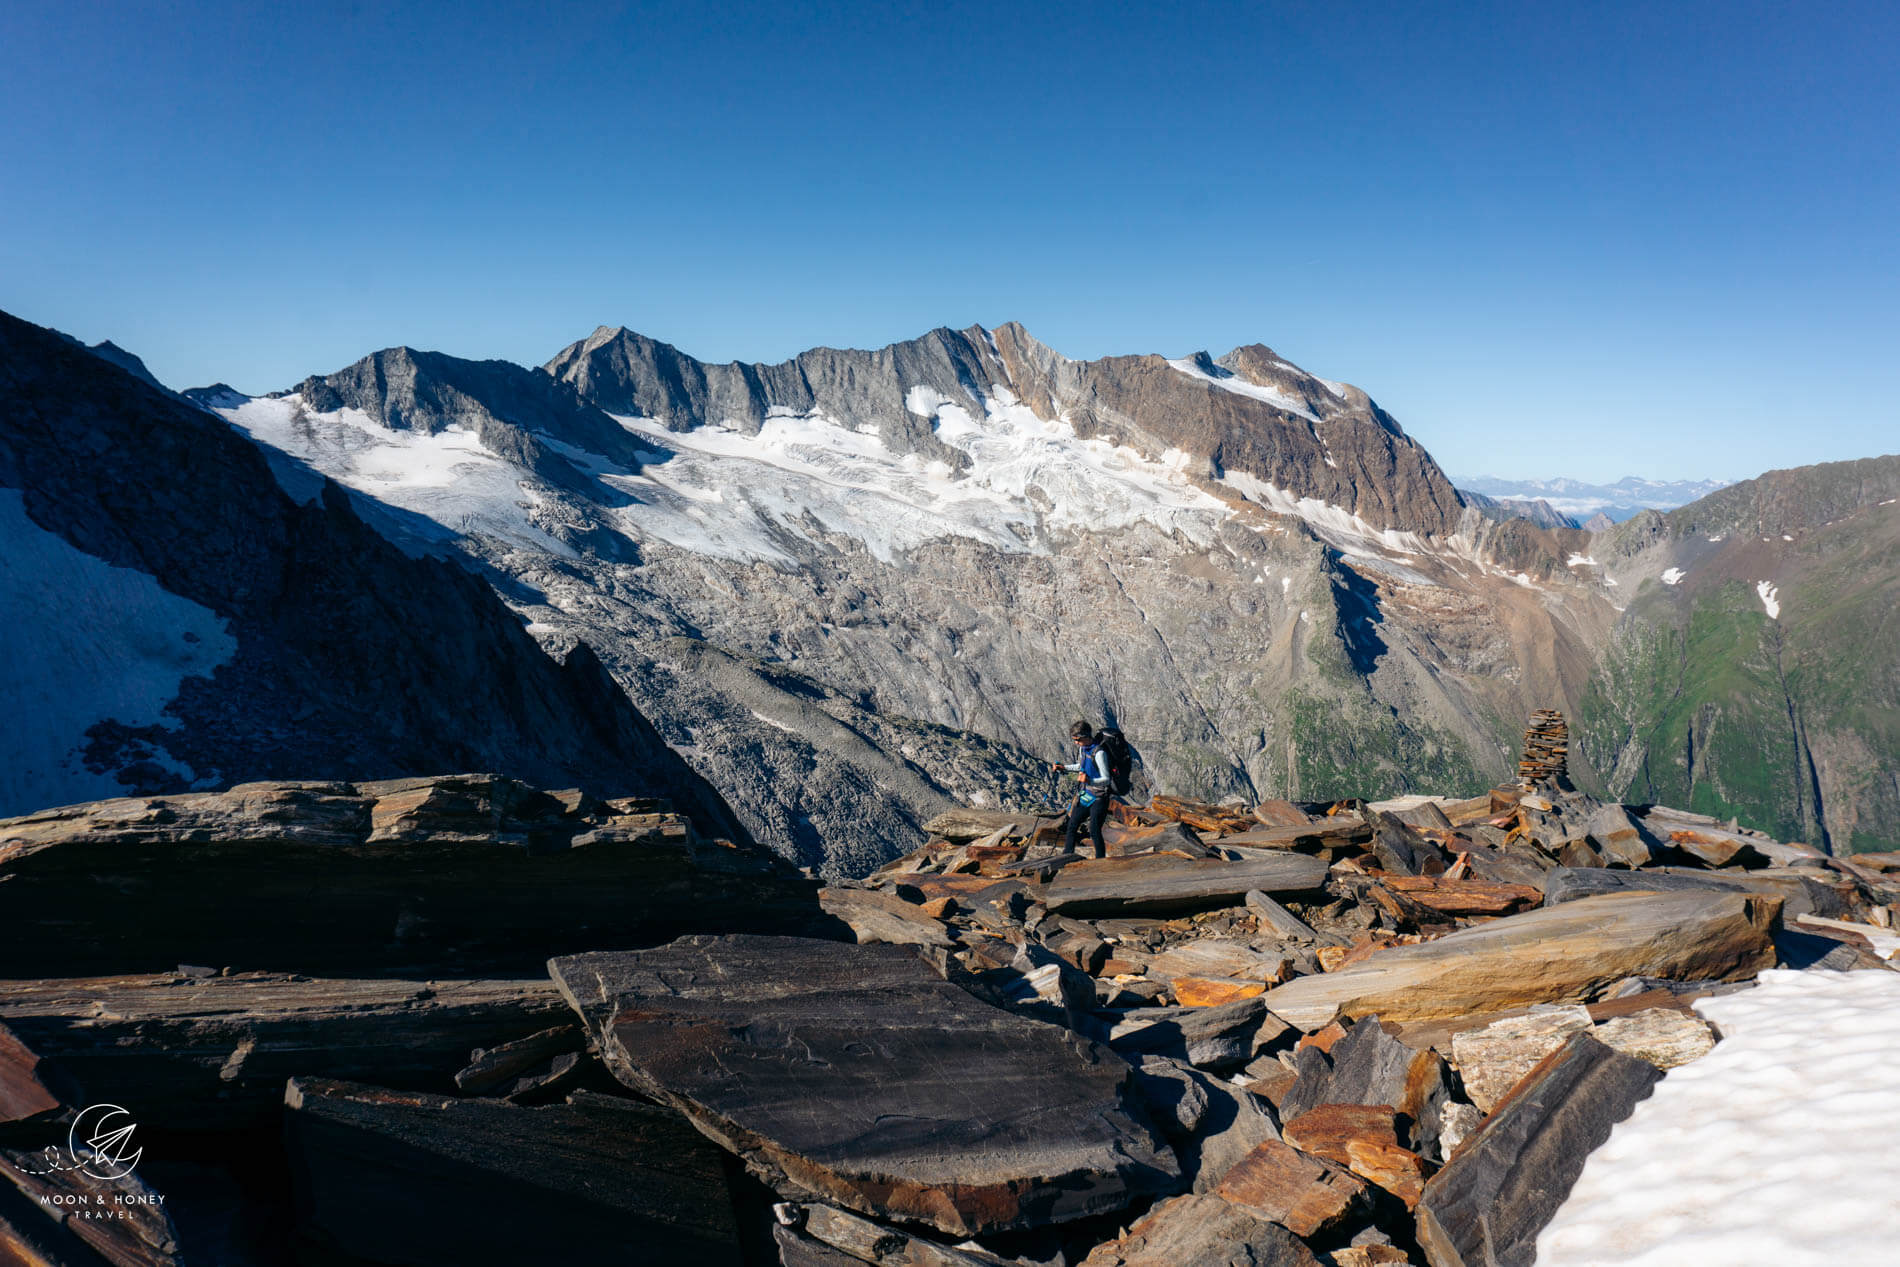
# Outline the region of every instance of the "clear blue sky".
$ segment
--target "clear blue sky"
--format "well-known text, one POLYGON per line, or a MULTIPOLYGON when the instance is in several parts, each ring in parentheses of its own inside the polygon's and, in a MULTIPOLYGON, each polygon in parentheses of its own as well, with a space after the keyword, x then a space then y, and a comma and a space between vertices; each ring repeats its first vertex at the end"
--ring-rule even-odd
POLYGON ((1214 350, 1260 340, 1316 373, 1362 384, 1456 474, 1743 477, 1768 468, 1900 449, 1900 5, 1874 4, 747 4, 97 4, 9 0, 0 9, 0 308, 141 353, 163 381, 273 390, 394 343, 536 364, 601 323, 626 324, 706 358, 779 359, 809 345, 875 346, 934 327, 1018 320, 1066 355, 1214 350))

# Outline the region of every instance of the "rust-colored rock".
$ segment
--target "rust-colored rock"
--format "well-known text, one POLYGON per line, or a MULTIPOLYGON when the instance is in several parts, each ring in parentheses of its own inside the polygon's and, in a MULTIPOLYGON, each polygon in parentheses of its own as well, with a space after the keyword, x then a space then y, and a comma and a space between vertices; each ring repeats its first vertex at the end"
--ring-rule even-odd
POLYGON ((1318 1260, 1290 1230, 1249 1210, 1210 1194, 1180 1196, 1157 1204, 1121 1237, 1098 1246, 1084 1261, 1081 1267, 1187 1267, 1191 1264, 1245 1264, 1249 1267, 1318 1267, 1318 1260))
POLYGON ((1305 1152, 1341 1165, 1400 1199, 1409 1209, 1417 1205, 1425 1180, 1425 1164, 1418 1156, 1398 1143, 1396 1112, 1391 1106, 1328 1104, 1317 1107, 1285 1123, 1282 1130, 1285 1141, 1305 1152))
POLYGON ((1214 978, 1182 977, 1172 979, 1171 984, 1176 1002, 1183 1006, 1194 1007, 1216 1006, 1263 995, 1267 987, 1264 982, 1214 978))
POLYGON ((1261 1143, 1229 1170, 1213 1193, 1283 1226, 1305 1239, 1326 1231, 1342 1223, 1365 1196, 1365 1184, 1349 1172, 1301 1152, 1280 1140, 1261 1143))

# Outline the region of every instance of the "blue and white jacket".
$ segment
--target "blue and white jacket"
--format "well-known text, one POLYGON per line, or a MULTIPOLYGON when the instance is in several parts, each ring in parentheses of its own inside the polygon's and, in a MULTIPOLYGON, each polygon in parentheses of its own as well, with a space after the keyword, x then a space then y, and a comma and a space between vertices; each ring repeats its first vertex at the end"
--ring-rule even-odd
POLYGON ((1106 755, 1098 742, 1083 750, 1079 762, 1060 766, 1064 770, 1084 774, 1086 778, 1080 798, 1081 805, 1088 806, 1111 792, 1112 786, 1106 755))

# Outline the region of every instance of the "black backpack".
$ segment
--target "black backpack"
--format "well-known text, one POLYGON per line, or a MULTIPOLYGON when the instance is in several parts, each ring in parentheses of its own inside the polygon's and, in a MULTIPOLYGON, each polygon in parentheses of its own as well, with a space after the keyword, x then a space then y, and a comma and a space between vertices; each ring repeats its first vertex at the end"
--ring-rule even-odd
POLYGON ((1108 771, 1112 794, 1125 797, 1132 788, 1133 752, 1120 730, 1112 727, 1106 727, 1097 732, 1097 739, 1108 771))

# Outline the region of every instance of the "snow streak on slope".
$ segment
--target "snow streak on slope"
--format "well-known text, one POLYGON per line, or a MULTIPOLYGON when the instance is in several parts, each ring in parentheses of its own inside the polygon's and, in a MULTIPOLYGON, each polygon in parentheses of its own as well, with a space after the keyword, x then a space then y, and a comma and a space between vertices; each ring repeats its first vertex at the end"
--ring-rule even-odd
POLYGON ((1900 1240, 1900 1086, 1891 1075, 1891 1052, 1900 1042, 1900 974, 1882 970, 1847 972, 1769 970, 1753 990, 1699 1001, 1694 1005, 1724 1036, 1711 1054, 1672 1071, 1590 1158, 1566 1202, 1538 1238, 1538 1267, 1681 1267, 1685 1264, 1723 1264, 1727 1267, 1825 1267, 1890 1261, 1900 1240))
POLYGON ((30 520, 19 490, 0 489, 0 591, 8 596, 7 620, 0 622, 0 697, 22 704, 0 732, 0 815, 23 813, 43 805, 51 788, 61 804, 114 796, 126 790, 111 774, 88 771, 79 756, 90 727, 109 718, 133 728, 165 724, 164 711, 188 676, 208 676, 238 649, 215 612, 165 590, 151 575, 111 564, 77 549, 30 520))
MULTIPOLYGON (((1269 386, 1258 385, 1216 365, 1211 371, 1191 358, 1167 361, 1169 365, 1180 373, 1207 383, 1220 389, 1262 401, 1284 411, 1317 423, 1322 421, 1312 413, 1304 401, 1269 386)), ((1344 394, 1335 390, 1336 395, 1344 394)))
MULTIPOLYGON (((383 503, 421 515, 450 533, 485 535, 534 549, 570 556, 575 552, 534 524, 530 511, 538 499, 522 482, 522 470, 485 448, 473 433, 456 427, 432 434, 386 428, 355 408, 320 414, 307 410, 298 394, 275 398, 250 398, 217 412, 266 446, 383 503)), ((287 493, 303 502, 315 497, 318 484, 279 460, 270 465, 287 493)))
POLYGON ((628 534, 722 557, 792 562, 798 539, 813 541, 808 528, 855 539, 882 562, 934 539, 961 535, 1009 552, 1047 552, 1046 530, 1116 531, 1144 522, 1205 544, 1228 509, 1188 479, 1186 455, 1171 452, 1157 462, 1130 448, 1078 438, 1069 423, 1040 419, 1005 390, 986 400, 982 419, 920 386, 906 398, 911 412, 933 419, 938 440, 968 456, 965 470, 915 454, 895 454, 876 433, 854 431, 825 416, 773 411, 755 436, 712 425, 674 433, 655 420, 623 417, 621 423, 654 446, 650 461, 639 473, 615 471, 592 458, 589 469, 639 502, 614 513, 628 534))
POLYGON ((1762 601, 1767 616, 1772 619, 1778 619, 1780 610, 1777 587, 1765 580, 1758 583, 1756 587, 1758 598, 1762 601))

